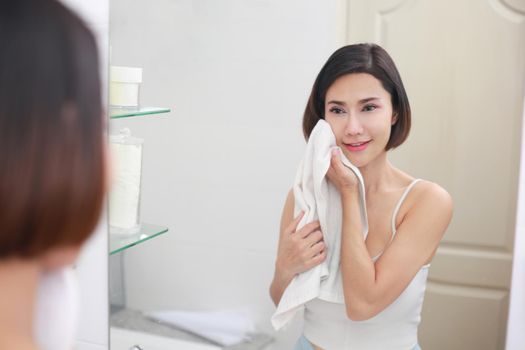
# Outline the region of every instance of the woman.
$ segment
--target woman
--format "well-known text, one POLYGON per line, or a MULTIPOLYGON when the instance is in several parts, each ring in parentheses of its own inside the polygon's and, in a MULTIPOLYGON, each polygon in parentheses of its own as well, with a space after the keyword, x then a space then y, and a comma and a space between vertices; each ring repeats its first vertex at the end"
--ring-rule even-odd
POLYGON ((74 276, 70 267, 76 259, 82 245, 94 229, 99 219, 106 189, 106 171, 104 125, 99 76, 98 55, 94 36, 79 18, 57 1, 47 0, 19 0, 0 2, 0 262, 0 349, 71 349, 74 338, 74 276))
MULTIPOLYGON (((295 349, 337 350, 346 349, 378 349, 401 350, 418 349, 417 332, 429 265, 451 219, 453 206, 451 196, 438 185, 429 181, 418 179, 397 168, 387 160, 387 152, 403 143, 409 134, 411 119, 410 107, 401 79, 393 61, 385 50, 374 44, 359 44, 342 47, 329 58, 316 79, 303 117, 303 131, 307 141, 318 120, 323 119, 330 125, 338 145, 344 154, 360 171, 364 178, 369 231, 364 241, 360 224, 358 180, 352 171, 343 165, 338 152, 333 152, 327 176, 340 192, 343 211, 340 259, 345 304, 334 304, 317 298, 305 304, 304 332, 295 349)), ((323 262, 327 255, 318 221, 296 229, 302 215, 293 219, 294 202, 293 191, 289 192, 282 215, 281 229, 275 273, 270 289, 271 298, 277 306, 285 289, 296 274, 303 272, 323 262)))

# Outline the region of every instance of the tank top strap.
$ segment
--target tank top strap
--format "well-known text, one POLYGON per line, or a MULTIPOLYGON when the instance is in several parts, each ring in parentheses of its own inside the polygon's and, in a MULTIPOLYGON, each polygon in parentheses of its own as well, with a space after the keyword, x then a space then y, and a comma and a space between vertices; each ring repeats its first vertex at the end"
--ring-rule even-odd
POLYGON ((393 239, 396 233, 396 229, 395 224, 396 218, 401 205, 408 194, 415 184, 421 180, 422 179, 414 179, 407 187, 403 193, 394 210, 392 217, 391 223, 392 235, 391 240, 393 239))

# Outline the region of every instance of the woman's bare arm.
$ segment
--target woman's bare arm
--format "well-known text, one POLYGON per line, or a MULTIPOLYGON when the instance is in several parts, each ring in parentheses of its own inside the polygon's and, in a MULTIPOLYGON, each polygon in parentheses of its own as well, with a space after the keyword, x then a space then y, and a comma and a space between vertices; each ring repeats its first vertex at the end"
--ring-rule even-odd
MULTIPOLYGON (((275 305, 277 306, 281 298, 284 291, 291 281, 294 276, 286 273, 279 268, 276 261, 274 276, 273 280, 270 286, 270 295, 275 305)), ((280 235, 282 236, 286 227, 291 223, 293 219, 294 199, 292 190, 290 190, 287 196, 285 204, 282 213, 280 227, 280 235)))
POLYGON ((397 230, 395 237, 378 260, 374 263, 368 253, 362 234, 358 198, 358 193, 351 194, 347 193, 342 196, 343 206, 343 220, 341 254, 341 266, 343 281, 343 288, 348 317, 353 320, 365 320, 374 316, 383 310, 395 300, 409 284, 419 270, 433 255, 452 217, 452 200, 450 196, 445 190, 435 183, 427 182, 414 189, 415 203, 409 210, 397 230))

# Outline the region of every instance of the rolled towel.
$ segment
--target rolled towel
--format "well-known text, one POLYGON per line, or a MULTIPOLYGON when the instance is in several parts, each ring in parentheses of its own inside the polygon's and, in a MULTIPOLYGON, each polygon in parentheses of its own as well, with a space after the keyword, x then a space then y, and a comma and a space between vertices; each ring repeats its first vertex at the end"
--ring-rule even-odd
POLYGON ((254 326, 252 320, 243 312, 231 310, 219 311, 195 311, 173 310, 167 310, 165 311, 156 311, 143 313, 149 318, 166 323, 181 329, 200 336, 222 346, 231 346, 250 339, 250 334, 254 332, 254 326))

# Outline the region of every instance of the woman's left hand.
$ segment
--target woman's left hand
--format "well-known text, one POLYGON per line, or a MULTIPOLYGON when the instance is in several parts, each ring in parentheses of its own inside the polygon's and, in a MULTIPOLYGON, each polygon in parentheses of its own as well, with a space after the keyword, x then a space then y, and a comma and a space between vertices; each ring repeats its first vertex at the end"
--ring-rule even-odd
POLYGON ((342 163, 340 151, 339 149, 333 148, 331 154, 331 163, 327 173, 327 176, 330 180, 342 194, 351 194, 357 192, 359 184, 358 180, 356 176, 352 170, 348 168, 342 163))

